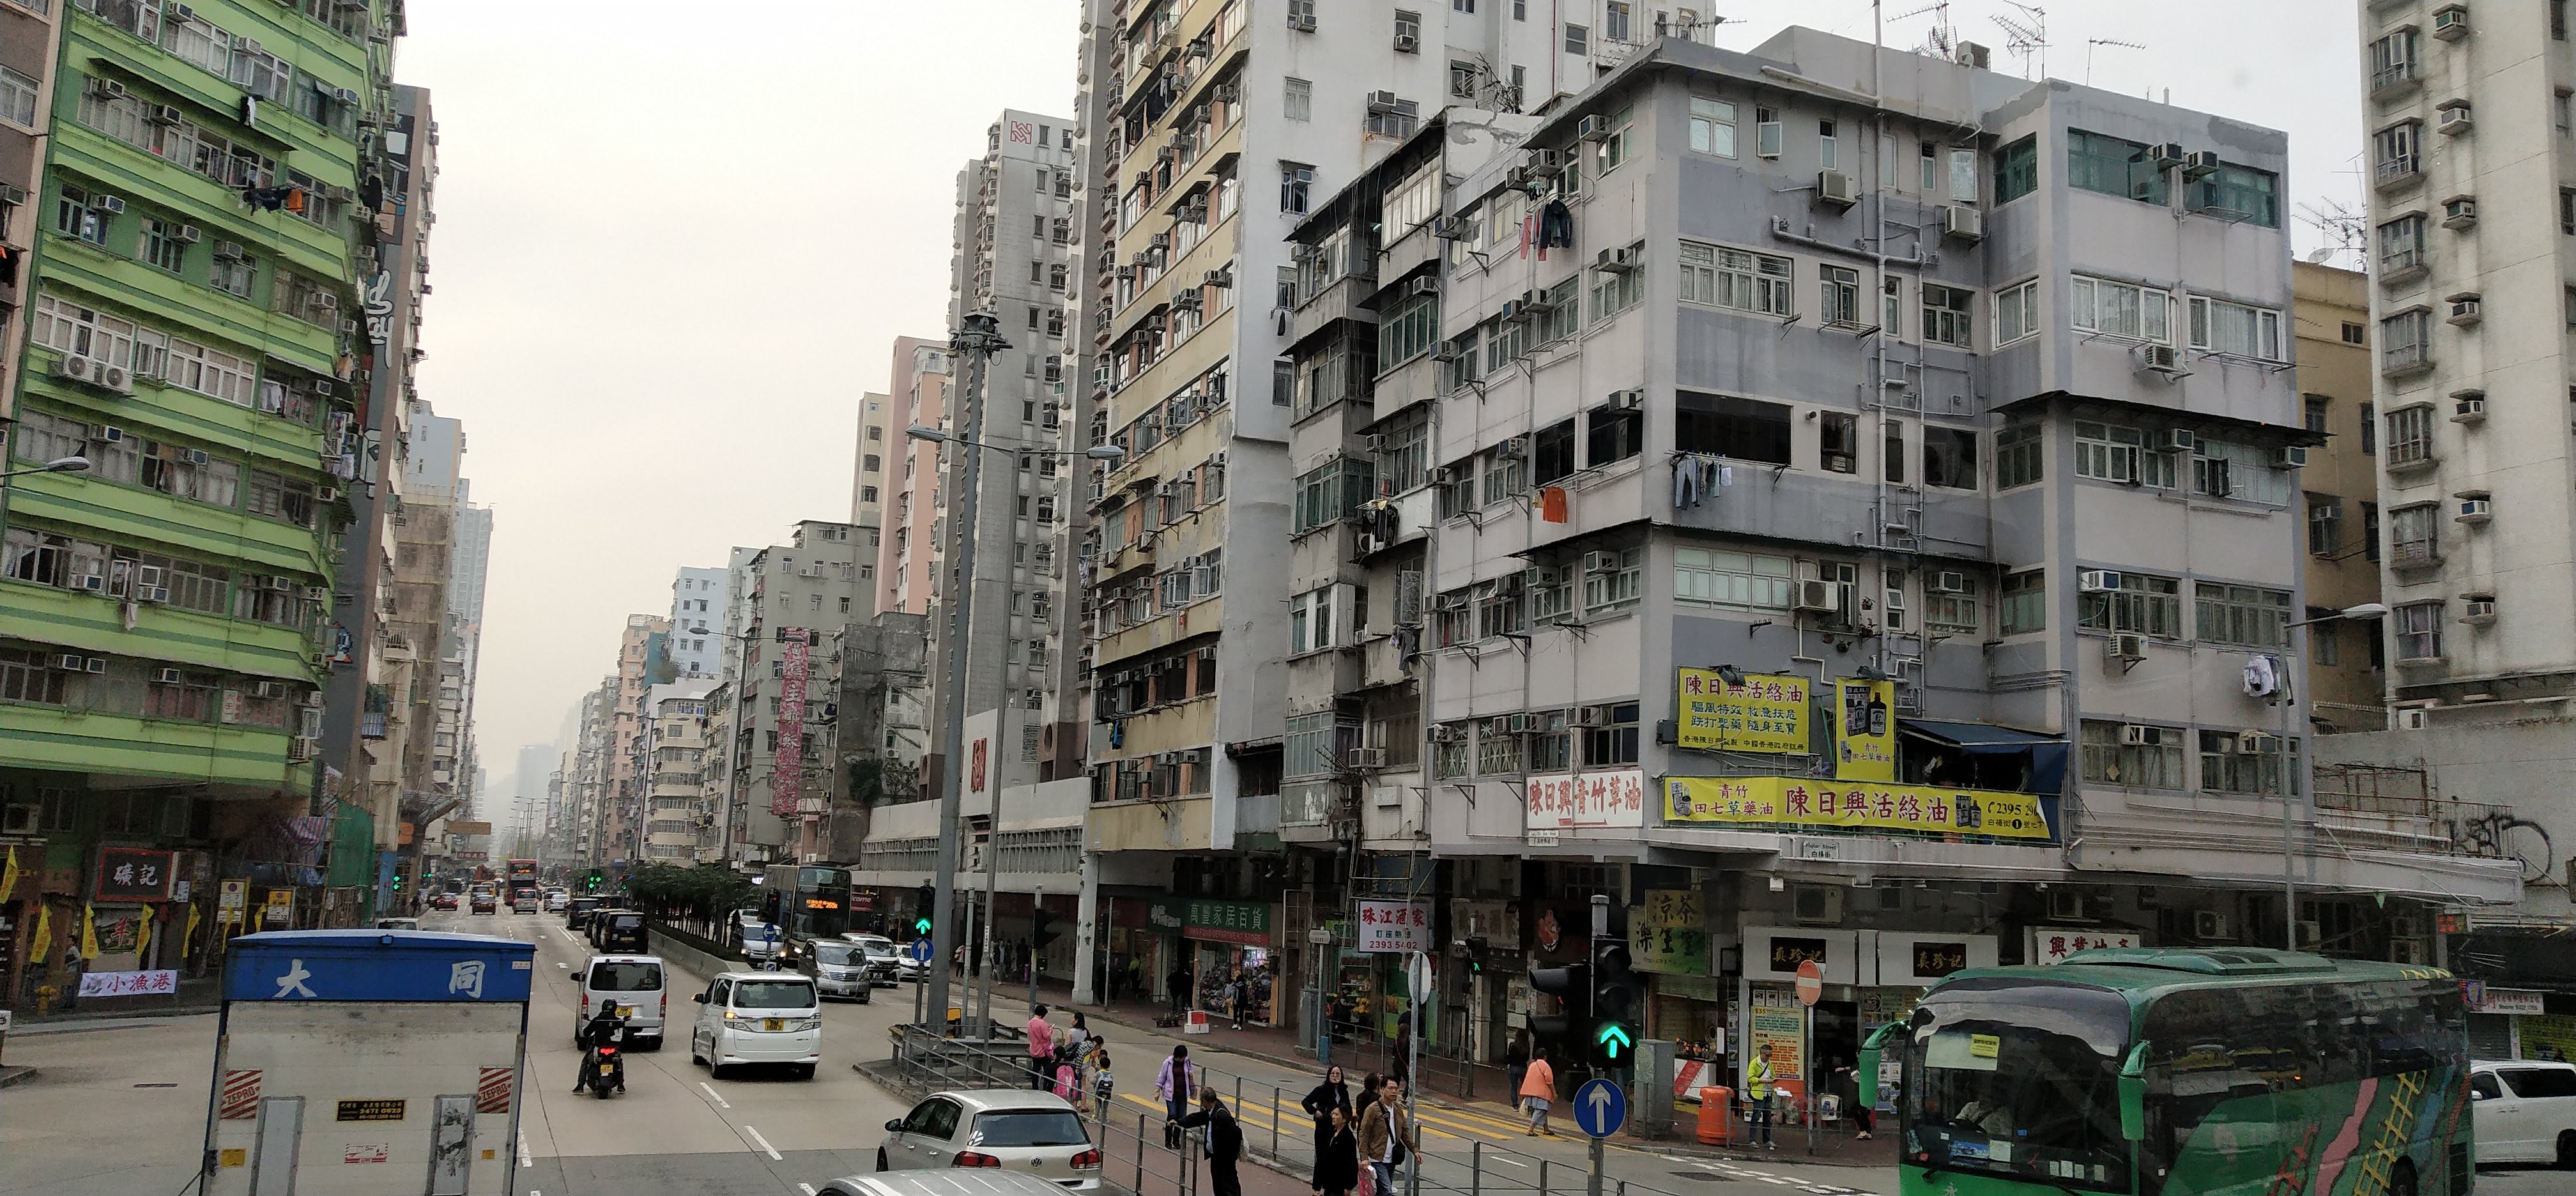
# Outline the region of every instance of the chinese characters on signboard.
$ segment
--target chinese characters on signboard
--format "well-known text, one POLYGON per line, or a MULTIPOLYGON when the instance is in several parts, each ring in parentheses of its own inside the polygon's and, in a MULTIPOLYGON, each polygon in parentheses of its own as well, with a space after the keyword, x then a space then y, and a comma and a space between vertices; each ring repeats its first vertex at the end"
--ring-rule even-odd
POLYGON ((1645 777, 1641 769, 1562 776, 1540 776, 1527 779, 1527 830, 1538 833, 1587 828, 1637 828, 1643 825, 1645 777))
POLYGON ((160 901, 168 898, 173 878, 174 853, 154 850, 109 847, 102 849, 94 890, 95 899, 103 901, 160 901))
POLYGON ((87 972, 81 973, 78 994, 82 998, 146 995, 172 995, 176 993, 177 973, 174 969, 118 972, 87 972))
POLYGON ((1666 822, 1680 823, 1968 834, 2004 839, 2046 841, 2053 837, 2038 795, 1900 785, 1854 786, 1787 777, 1674 778, 1666 780, 1666 822))
POLYGON ((1915 978, 1944 977, 1968 967, 1967 943, 1959 941, 1917 941, 1912 946, 1912 973, 1915 978))
POLYGON ((2026 929, 2024 962, 2036 965, 2056 964, 2077 951, 2106 947, 2141 947, 2150 945, 2143 936, 2135 932, 2116 928, 2032 926, 2026 929))
POLYGON ((1835 775, 1839 780, 1887 783, 1896 780, 1896 747, 1891 711, 1894 698, 1893 681, 1840 680, 1834 683, 1836 692, 1834 738, 1836 752, 1835 775))
POLYGON ((1271 912, 1268 903, 1211 899, 1188 899, 1182 910, 1183 936, 1189 939, 1268 947, 1271 940, 1271 912))
POLYGON ((1643 904, 1632 909, 1629 916, 1631 966, 1640 971, 1689 976, 1709 975, 1708 934, 1702 893, 1686 890, 1647 890, 1643 904))
POLYGON ((1744 674, 1742 683, 1729 686, 1714 669, 1682 668, 1678 672, 1678 745, 1688 749, 1764 753, 1805 753, 1811 750, 1809 727, 1809 680, 1797 676, 1744 674))
POLYGON ((1404 952, 1432 950, 1432 931, 1429 908, 1426 904, 1395 901, 1363 900, 1357 902, 1357 949, 1362 952, 1404 952))
POLYGON ((773 759, 771 813, 785 818, 796 815, 802 793, 804 744, 803 720, 806 704, 806 686, 809 673, 809 653, 805 629, 781 628, 782 679, 777 718, 777 749, 773 759))
POLYGON ((1821 967, 1829 966, 1827 939, 1821 938, 1774 936, 1770 941, 1770 972, 1782 974, 1796 973, 1801 964, 1814 961, 1821 967))

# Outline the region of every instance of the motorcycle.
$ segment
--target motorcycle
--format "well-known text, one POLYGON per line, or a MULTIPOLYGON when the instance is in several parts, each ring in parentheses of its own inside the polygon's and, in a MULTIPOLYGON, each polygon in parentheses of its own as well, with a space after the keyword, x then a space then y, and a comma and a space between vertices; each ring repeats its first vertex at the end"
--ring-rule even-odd
POLYGON ((623 1058, 618 1044, 624 1039, 625 1027, 621 1018, 616 1025, 605 1033, 591 1036, 585 1057, 587 1072, 584 1082, 595 1095, 604 1100, 615 1091, 623 1091, 623 1058))

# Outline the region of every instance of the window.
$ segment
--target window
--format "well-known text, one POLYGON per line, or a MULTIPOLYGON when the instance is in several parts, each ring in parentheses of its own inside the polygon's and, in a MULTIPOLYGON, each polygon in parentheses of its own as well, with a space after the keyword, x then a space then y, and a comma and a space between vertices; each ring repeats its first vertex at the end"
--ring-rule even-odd
POLYGON ((2372 41, 2371 47, 2372 70, 2369 88, 2375 91, 2417 80, 2419 76, 2419 30, 2409 26, 2372 41))
POLYGON ((1439 334, 1439 301, 1437 295, 1426 295, 1406 301, 1386 314, 1379 325, 1376 370, 1388 370, 1436 347, 1439 334))
POLYGON ((2420 156, 2422 151, 2421 122, 2409 119, 2376 131, 2371 139, 2375 181, 2384 184, 2417 174, 2421 168, 2420 156))
POLYGON ((2341 328, 2342 342, 2358 346, 2367 344, 2367 330, 2365 325, 2357 322, 2343 321, 2341 328))
POLYGON ((1742 460, 1784 465, 1790 464, 1791 408, 1786 405, 1729 396, 1680 391, 1676 396, 1675 448, 1680 452, 1716 454, 1742 460))
POLYGON ((1944 590, 1932 584, 1939 574, 1926 574, 1926 626, 1929 631, 1941 634, 1975 637, 1982 632, 1982 616, 1978 582, 1974 577, 1962 574, 1946 578, 1954 587, 1944 590))
POLYGON ((1308 211, 1311 190, 1314 180, 1314 167, 1305 164, 1282 162, 1279 202, 1280 210, 1285 213, 1303 215, 1308 211))
POLYGON ((2195 584, 2196 636, 2204 642, 2227 643, 2258 647, 2280 647, 2286 645, 2292 598, 2287 591, 2203 581, 2195 584))
POLYGON ((2075 188, 2163 205, 2168 202, 2166 171, 2158 167, 2144 144, 2072 129, 2068 134, 2068 185, 2075 188))
POLYGON ((1790 558, 1724 550, 1675 547, 1673 597, 1678 604, 1785 613, 1791 609, 1794 590, 1793 562, 1790 558))
POLYGON ((2043 631, 2046 627, 2046 590, 2043 570, 2032 570, 2004 576, 1998 611, 1998 635, 2007 636, 2043 631))
POLYGON ((2222 441, 2203 436, 2196 440, 2193 451, 2193 489, 2196 494, 2288 506, 2292 497, 2289 472, 2275 467, 2272 451, 2255 446, 2222 441))
POLYGON ((134 323, 62 300, 50 294, 38 294, 31 337, 35 344, 67 354, 95 358, 117 366, 137 365, 134 352, 139 330, 134 323))
POLYGON ((2399 660, 2405 662, 2429 662, 2443 659, 2442 625, 2443 603, 2439 600, 2399 605, 2392 613, 2396 623, 2396 640, 2399 660))
POLYGON ((1998 348, 2038 332, 2039 308, 2037 294, 2038 283, 2035 279, 1997 291, 1994 301, 1995 311, 1993 341, 1998 348))
POLYGON ((1406 47, 1418 47, 1421 33, 1421 18, 1417 11, 1395 10, 1393 14, 1393 30, 1399 52, 1413 52, 1406 47))
POLYGON ((2077 330, 2158 343, 2170 343, 2170 297, 2164 290, 2077 275, 2072 281, 2070 323, 2077 330))
POLYGON ((2309 645, 2315 664, 2332 667, 2340 665, 2340 640, 2335 624, 2327 623, 2310 628, 2309 645))
POLYGON ((1316 27, 1316 0, 1287 0, 1287 21, 1290 28, 1311 31, 1316 27))
POLYGON ((2007 425, 1997 433, 1996 469, 1998 490, 2039 482, 2044 477, 2041 427, 2036 421, 2018 421, 2007 425))
POLYGON ((1791 292, 1792 266, 1788 258, 1686 241, 1680 244, 1681 274, 1678 297, 1684 301, 1784 317, 1792 312, 1791 292))
POLYGON ((2548 16, 2550 37, 2554 40, 2568 40, 2568 25, 2566 9, 2566 0, 2549 0, 2548 16))
POLYGON ((1519 578, 1509 577, 1480 585, 1473 590, 1474 633, 1479 639, 1522 633, 1526 628, 1526 609, 1522 590, 1515 585, 1519 578))
POLYGON ((2310 494, 2307 498, 2308 550, 2312 556, 2331 557, 2341 549, 2342 499, 2334 495, 2310 494))
POLYGON ((1645 286, 1644 247, 1639 242, 1624 249, 1629 264, 1622 268, 1591 268, 1590 275, 1591 320, 1598 321, 1622 313, 1642 300, 1645 286))
POLYGON ((251 298, 256 278, 256 261, 236 247, 219 242, 210 267, 209 284, 215 288, 243 299, 251 298))
POLYGON ((2430 311, 2421 308, 2384 317, 2380 322, 2381 368, 2385 373, 2429 366, 2430 311))
POLYGON ((1622 608, 1636 604, 1641 599, 1641 583, 1644 548, 1587 552, 1583 561, 1585 611, 1592 613, 1622 608))
POLYGON ((1858 316, 1859 290, 1856 269, 1828 266, 1819 266, 1820 283, 1821 315, 1826 326, 1855 327, 1861 323, 1858 316))
POLYGON ((2183 636, 2178 579, 2117 570, 2109 575, 2119 583, 2113 589, 2088 592, 2079 596, 2079 627, 2090 630, 2145 634, 2162 638, 2177 639, 2183 636))
POLYGON ((2184 730, 2170 727, 2145 727, 2158 742, 2151 744, 2128 743, 2130 725, 2118 722, 2085 719, 2080 727, 2083 779, 2088 783, 2147 789, 2179 790, 2184 787, 2183 762, 2184 730))
POLYGON ((1298 653, 1333 646, 1336 642, 1334 632, 1333 588, 1329 586, 1294 596, 1291 600, 1291 652, 1298 653))
POLYGON ((2330 415, 2331 401, 2328 396, 2310 394, 2303 396, 2303 426, 2310 432, 2323 435, 2330 431, 2330 415))
POLYGON ((2432 564, 2439 561, 2439 504, 2423 503, 2389 509, 2389 548, 2392 563, 2399 566, 2432 564))
POLYGON ((2274 794, 2282 792, 2285 757, 2295 755, 2296 741, 2269 734, 2242 736, 2233 731, 2203 730, 2198 733, 2201 763, 2200 789, 2211 792, 2250 794, 2274 794))
POLYGON ((31 126, 35 123, 39 85, 37 81, 12 70, 0 67, 0 117, 23 126, 31 126))
POLYGON ((1643 411, 1619 411, 1604 407, 1589 412, 1587 416, 1587 438, 1585 466, 1595 467, 1636 456, 1643 450, 1643 411))
POLYGON ((1857 473, 1858 435, 1858 416, 1854 413, 1826 411, 1821 414, 1819 421, 1819 465, 1824 471, 1847 474, 1857 473))
POLYGON ((1949 488, 1974 489, 1978 486, 1978 436, 1973 430, 1946 428, 1926 425, 1923 432, 1924 480, 1927 485, 1949 488))
POLYGON ((1471 100, 1475 97, 1480 70, 1473 61, 1450 60, 1448 74, 1448 93, 1451 97, 1471 100))
POLYGON ((2426 463, 2434 460, 2433 426, 2433 407, 2421 405, 2389 411, 2386 416, 2387 433, 2385 443, 2389 465, 2400 466, 2426 463))
POLYGON ((1575 55, 1587 55, 1589 38, 1587 27, 1581 25, 1567 24, 1564 28, 1563 53, 1575 55))
POLYGON ((2137 428, 2079 420, 2074 423, 2076 439, 2076 476, 2126 483, 2139 483, 2143 436, 2137 428))
MULTIPOLYGON (((1627 161, 1627 143, 1633 119, 1633 109, 1629 106, 1623 106, 1607 114, 1609 132, 1598 144, 1598 174, 1606 175, 1627 161)), ((1573 186, 1569 184, 1566 189, 1573 190, 1573 186)))
POLYGON ((1302 533, 1343 518, 1372 496, 1374 488, 1373 465, 1364 460, 1337 458, 1297 479, 1294 491, 1294 532, 1302 533))
POLYGON ((2193 295, 2190 299, 2190 348, 2272 362, 2285 359, 2281 338, 2281 314, 2277 311, 2251 307, 2193 295))
POLYGON ((1737 133, 1735 108, 1732 103, 1707 97, 1693 96, 1688 100, 1689 144, 1692 151, 1727 158, 1737 157, 1736 142, 1737 133))
POLYGON ((1440 780, 1472 776, 1473 755, 1472 740, 1476 726, 1472 723, 1452 723, 1436 727, 1432 742, 1432 773, 1440 780))
POLYGON ((1839 154, 1838 127, 1835 121, 1827 119, 1818 121, 1818 148, 1820 170, 1834 170, 1839 168, 1839 154))
POLYGON ((1973 348, 1971 318, 1975 292, 1927 282, 1920 285, 1922 318, 1921 339, 1927 343, 1973 348))
POLYGON ((1593 767, 1636 763, 1639 758, 1639 703, 1618 703, 1600 707, 1600 725, 1583 730, 1584 764, 1593 767))
POLYGON ((1527 459, 1498 447, 1483 454, 1482 502, 1491 506, 1527 492, 1527 459))
POLYGON ((309 528, 314 525, 314 493, 311 483, 283 478, 274 474, 254 470, 250 476, 248 509, 251 513, 309 528))
POLYGON ((1891 272, 1881 276, 1882 309, 1880 319, 1880 327, 1890 339, 1899 339, 1903 337, 1904 324, 1902 318, 1902 280, 1891 272))
POLYGON ((1523 770, 1522 743, 1519 735, 1495 728, 1491 719, 1474 723, 1476 735, 1476 770, 1478 774, 1488 776, 1517 774, 1523 770))
POLYGON ((1573 473, 1575 469, 1574 433, 1575 421, 1573 417, 1539 430, 1533 437, 1534 451, 1532 485, 1548 486, 1573 473))
POLYGON ((107 243, 110 214, 101 207, 95 207, 89 192, 64 185, 57 195, 55 231, 63 235, 104 247, 107 243))
MULTIPOLYGON (((2001 205, 2036 190, 2038 153, 2035 134, 2022 138, 1996 152, 1994 163, 1994 204, 2001 205)), ((1930 176, 1933 146, 1927 142, 1922 145, 1926 176, 1924 191, 1928 195, 1931 190, 1930 176)))
POLYGON ((1906 424, 1900 420, 1888 420, 1883 422, 1883 447, 1882 458, 1884 479, 1891 483, 1904 483, 1906 476, 1906 424))
POLYGON ((2270 172, 2231 164, 2221 164, 2218 169, 2191 184, 2190 205, 2194 210, 2218 213, 2263 227, 2275 228, 2279 226, 2278 176, 2270 172))

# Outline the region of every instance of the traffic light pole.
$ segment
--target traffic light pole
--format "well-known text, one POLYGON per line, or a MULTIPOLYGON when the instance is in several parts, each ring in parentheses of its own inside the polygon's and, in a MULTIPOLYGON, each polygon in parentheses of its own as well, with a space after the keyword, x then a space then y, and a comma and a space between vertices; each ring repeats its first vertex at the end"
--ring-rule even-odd
POLYGON ((1043 940, 1046 928, 1046 918, 1042 908, 1043 898, 1043 883, 1033 886, 1030 947, 1028 965, 1028 1005, 1033 1011, 1037 1006, 1039 959, 1044 945, 1043 940))

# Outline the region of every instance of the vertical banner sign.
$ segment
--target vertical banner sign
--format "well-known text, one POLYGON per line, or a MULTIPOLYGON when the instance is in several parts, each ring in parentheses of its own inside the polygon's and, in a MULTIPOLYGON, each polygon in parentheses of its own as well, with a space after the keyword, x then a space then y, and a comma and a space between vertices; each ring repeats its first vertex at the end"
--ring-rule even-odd
POLYGON ((1895 736, 1891 713, 1894 694, 1893 680, 1837 680, 1834 729, 1836 779, 1848 781, 1893 782, 1896 778, 1895 736))
POLYGON ((808 634, 803 628, 782 628, 782 686, 777 720, 778 744, 773 763, 771 813, 783 817, 796 815, 802 790, 804 737, 803 724, 809 668, 808 634))

